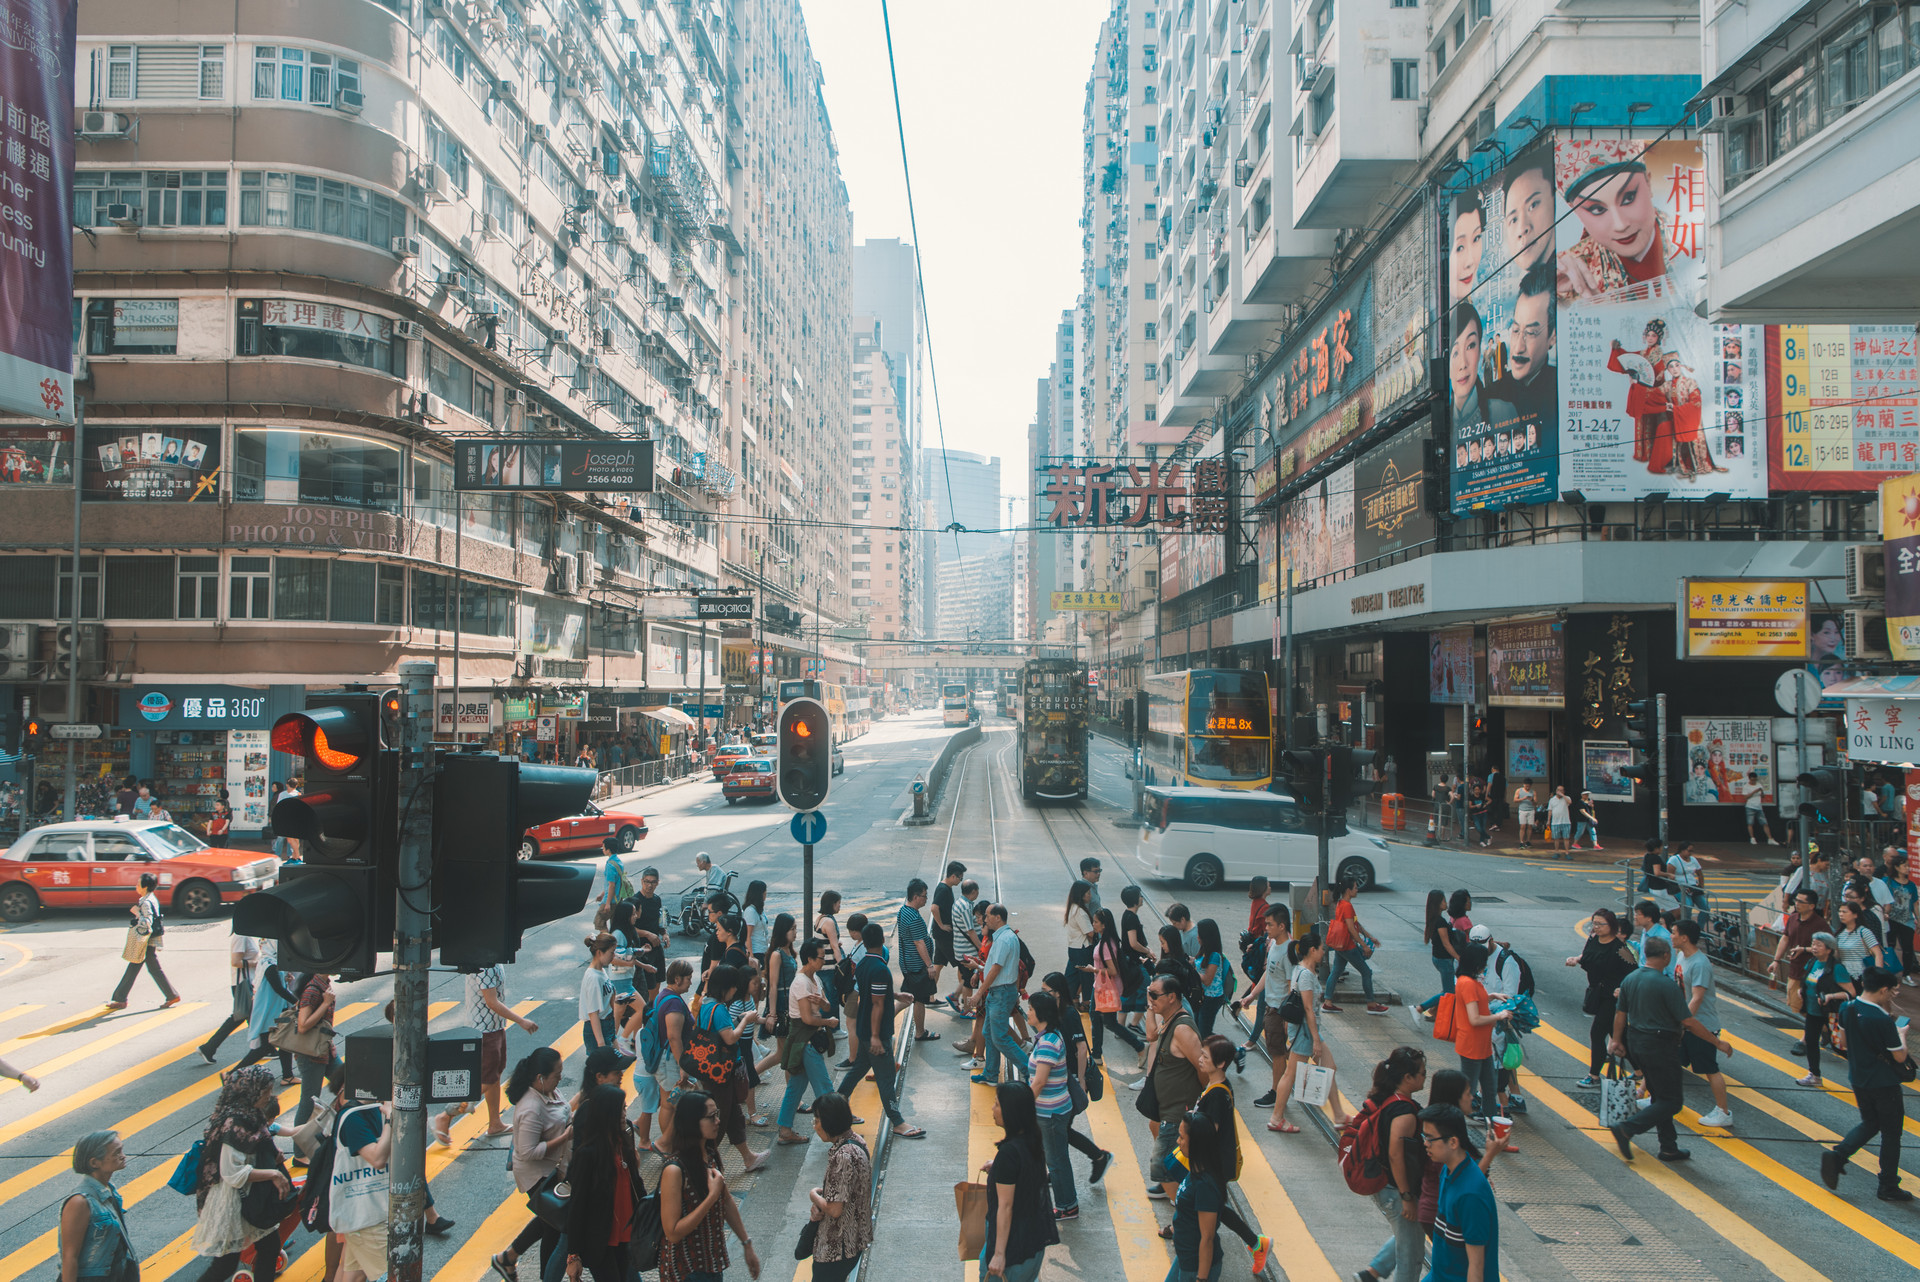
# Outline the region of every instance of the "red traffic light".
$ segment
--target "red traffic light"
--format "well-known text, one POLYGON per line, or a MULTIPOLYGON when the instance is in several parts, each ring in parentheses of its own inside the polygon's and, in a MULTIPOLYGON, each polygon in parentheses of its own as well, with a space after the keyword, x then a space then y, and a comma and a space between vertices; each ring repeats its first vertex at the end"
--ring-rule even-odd
POLYGON ((357 710, 341 707, 318 707, 299 713, 287 714, 276 721, 271 734, 271 746, 276 750, 304 757, 325 771, 346 772, 354 770, 377 745, 369 742, 368 726, 363 716, 356 715, 357 710))
POLYGON ((791 728, 793 734, 802 739, 809 739, 812 735, 812 729, 806 720, 796 720, 791 728))

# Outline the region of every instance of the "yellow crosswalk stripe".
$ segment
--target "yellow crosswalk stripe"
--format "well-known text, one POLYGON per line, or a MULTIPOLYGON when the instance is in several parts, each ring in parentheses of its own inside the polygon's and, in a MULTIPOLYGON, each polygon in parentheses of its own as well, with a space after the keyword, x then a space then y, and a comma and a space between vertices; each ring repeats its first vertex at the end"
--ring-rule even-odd
MULTIPOLYGON (((1737 1050, 1761 1063, 1797 1079, 1803 1072, 1804 1066, 1780 1057, 1730 1033, 1722 1033, 1737 1050)), ((1823 1079, 1821 1089, 1852 1106, 1853 1092, 1823 1079)), ((1920 1135, 1920 1123, 1908 1116, 1904 1121, 1904 1128, 1909 1134, 1920 1135)), ((1794 1041, 1800 1037, 1788 1029, 1776 1030, 1794 1041)))
MULTIPOLYGON (((109 1034, 86 1043, 73 1050, 38 1064, 25 1066, 37 1077, 44 1077, 85 1061, 105 1050, 134 1039, 151 1030, 205 1008, 206 1003, 184 1003, 133 1024, 118 1028, 109 1034)), ((0 1094, 5 1094, 8 1090, 21 1088, 19 1081, 0 1081, 0 1094)))
POLYGON ((1239 1181, 1259 1219, 1261 1231, 1273 1238, 1280 1253, 1288 1282, 1340 1282, 1341 1275, 1324 1254, 1242 1118, 1236 1113, 1240 1150, 1245 1156, 1239 1181))
POLYGON ((27 1004, 12 1007, 0 1012, 0 1022, 4 1022, 27 1015, 44 1007, 38 1004, 27 1004))
MULTIPOLYGON (((1111 1166, 1123 1173, 1102 1182, 1127 1282, 1153 1282, 1166 1276, 1169 1252, 1158 1236, 1158 1222, 1144 1186, 1130 1174, 1142 1169, 1118 1101, 1122 1089, 1109 1074, 1103 1099, 1089 1104, 1087 1115, 1094 1142, 1115 1155, 1111 1166)), ((993 1145, 992 1098, 989 1088, 979 1088, 985 1101, 988 1151, 993 1145)), ((1224 1244, 1224 1239, 1216 1241, 1216 1254, 1224 1244)))
MULTIPOLYGON (((1785 1191, 1860 1236, 1905 1261, 1920 1241, 1897 1231, 1811 1180, 1763 1153, 1744 1140, 1733 1138, 1718 1128, 1703 1128, 1689 1123, 1690 1128, 1714 1146, 1785 1191)), ((1583 1064, 1587 1062, 1588 1048, 1543 1021, 1537 1030, 1544 1040, 1583 1064)))
POLYGON ((67 1017, 55 1023, 15 1037, 0 1043, 0 1057, 22 1048, 32 1041, 60 1034, 111 1014, 103 1003, 82 1015, 67 1017))

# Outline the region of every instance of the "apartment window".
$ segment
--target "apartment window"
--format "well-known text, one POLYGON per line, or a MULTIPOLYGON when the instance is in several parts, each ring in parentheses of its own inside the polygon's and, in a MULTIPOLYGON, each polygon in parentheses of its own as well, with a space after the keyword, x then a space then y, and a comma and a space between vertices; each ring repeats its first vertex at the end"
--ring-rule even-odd
MULTIPOLYGON (((445 349, 433 344, 426 344, 428 390, 459 409, 491 420, 491 414, 478 415, 475 398, 475 378, 473 370, 445 349)), ((487 400, 491 401, 491 385, 487 400)))
POLYGON ((1419 64, 1417 60, 1405 59, 1394 59, 1391 65, 1391 97, 1395 100, 1408 101, 1417 100, 1419 96, 1419 64))
POLYGON ((317 558, 275 558, 273 575, 275 603, 273 617, 282 620, 309 621, 325 621, 327 614, 329 560, 317 558))
POLYGON ((77 225, 103 227, 111 225, 114 205, 127 206, 145 227, 173 227, 226 226, 228 174, 224 171, 89 171, 76 172, 74 220, 77 225))
POLYGON ((1824 52, 1823 105, 1827 121, 1835 119, 1872 94, 1874 61, 1870 15, 1862 14, 1827 42, 1824 52))
POLYGON ((331 562, 328 618, 335 622, 364 623, 397 626, 402 624, 404 616, 404 571, 402 567, 365 561, 337 560, 331 562))
POLYGON ((1391 0, 1390 7, 1396 9, 1412 9, 1417 8, 1419 4, 1419 0, 1391 0))
POLYGON ((469 160, 466 150, 436 118, 429 115, 426 119, 426 152, 434 163, 445 169, 455 186, 464 194, 469 190, 469 160))
POLYGON ((104 579, 104 604, 102 617, 110 619, 171 619, 175 616, 174 593, 174 558, 165 556, 111 556, 106 559, 104 579))
POLYGON ((175 617, 185 620, 214 619, 218 617, 219 563, 218 556, 183 556, 178 558, 176 584, 177 591, 175 617))
POLYGON ((339 58, 327 53, 277 46, 255 46, 253 99, 311 103, 318 106, 333 107, 338 91, 360 89, 360 68, 357 61, 339 58))
POLYGON ((1156 340, 1158 327, 1156 322, 1145 322, 1143 329, 1143 338, 1147 340, 1156 340))
MULTIPOLYGON (((1157 421, 1157 404, 1148 403, 1144 408, 1144 416, 1146 421, 1151 422, 1157 421)), ((1151 369, 1154 367, 1150 366, 1147 368, 1151 369)))
POLYGON ((1431 51, 1434 62, 1434 70, 1436 81, 1445 70, 1447 63, 1447 50, 1444 39, 1431 51))
POLYGON ((1148 259, 1157 259, 1158 255, 1158 246, 1156 241, 1144 242, 1143 249, 1144 256, 1148 259))
MULTIPOLYGON (((101 557, 81 557, 79 565, 80 615, 84 619, 99 619, 101 557)), ((56 601, 58 616, 64 620, 72 617, 74 594, 74 558, 69 556, 57 558, 58 591, 56 601)))
POLYGON ((238 305, 239 332, 236 353, 241 356, 277 356, 339 362, 398 376, 405 374, 405 343, 393 341, 392 321, 385 317, 335 305, 291 299, 242 299, 238 305))
POLYGON ((375 440, 289 429, 245 428, 234 432, 235 501, 342 506, 399 513, 401 449, 375 440))
POLYGON ((1149 124, 1144 127, 1144 141, 1152 143, 1157 142, 1157 126, 1149 124))
POLYGON ((1157 88, 1151 84, 1143 87, 1143 101, 1147 104, 1153 104, 1157 102, 1157 88))
POLYGON ((405 235, 407 228, 405 206, 385 195, 347 183, 310 175, 273 171, 252 171, 239 174, 240 199, 239 224, 246 227, 288 227, 346 238, 381 249, 390 249, 393 238, 405 235))
POLYGON ((139 98, 161 100, 221 99, 224 95, 225 48, 221 46, 177 45, 110 46, 106 66, 106 98, 120 100, 139 98))
POLYGON ((1802 64, 1774 83, 1769 93, 1768 122, 1772 156, 1777 158, 1806 140, 1818 129, 1818 106, 1815 91, 1814 77, 1806 64, 1802 64))
POLYGON ((234 557, 231 563, 229 577, 229 605, 228 616, 230 620, 265 619, 271 618, 272 559, 267 557, 234 557))
POLYGON ((488 178, 483 178, 483 214, 492 218, 500 235, 511 241, 518 239, 518 221, 516 207, 506 190, 488 178))
POLYGON ((92 298, 85 301, 86 352, 93 355, 173 355, 177 350, 178 299, 118 299, 92 298))
POLYGON ((1148 300, 1153 300, 1157 298, 1157 282, 1145 282, 1143 285, 1143 299, 1148 300))
POLYGON ((1465 43, 1467 31, 1467 16, 1464 12, 1455 19, 1452 30, 1452 47, 1457 52, 1465 43))

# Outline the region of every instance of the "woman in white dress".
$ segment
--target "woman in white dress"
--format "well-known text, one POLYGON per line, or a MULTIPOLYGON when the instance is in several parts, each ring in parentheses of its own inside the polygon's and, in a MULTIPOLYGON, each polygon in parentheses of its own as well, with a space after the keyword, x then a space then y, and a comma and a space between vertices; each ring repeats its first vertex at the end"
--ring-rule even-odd
POLYGON ((198 1218, 192 1237, 194 1253, 211 1259, 199 1282, 223 1282, 239 1268, 243 1249, 258 1244, 252 1272, 255 1282, 271 1282, 276 1275, 281 1244, 277 1238, 277 1219, 263 1227, 249 1222, 243 1214, 243 1199, 253 1183, 271 1183, 281 1204, 293 1191, 283 1158, 273 1140, 270 1125, 279 1112, 272 1072, 262 1064, 234 1070, 227 1078, 203 1138, 197 1186, 198 1218))

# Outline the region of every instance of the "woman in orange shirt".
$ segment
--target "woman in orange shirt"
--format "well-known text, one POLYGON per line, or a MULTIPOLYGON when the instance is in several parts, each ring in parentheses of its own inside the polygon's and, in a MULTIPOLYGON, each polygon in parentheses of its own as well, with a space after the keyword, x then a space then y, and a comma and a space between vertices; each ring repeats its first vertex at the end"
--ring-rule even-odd
MULTIPOLYGON (((1495 1113, 1494 1101, 1498 1095, 1496 1065, 1493 1058, 1493 1025, 1511 1018, 1511 1011, 1492 1012, 1488 993, 1481 980, 1489 955, 1487 948, 1478 944, 1469 944, 1461 951, 1457 964, 1455 987, 1454 1045, 1460 1060, 1461 1070, 1474 1086, 1476 1116, 1485 1117, 1495 1113)), ((1499 1096, 1498 1109, 1504 1114, 1505 1096, 1499 1096)))

